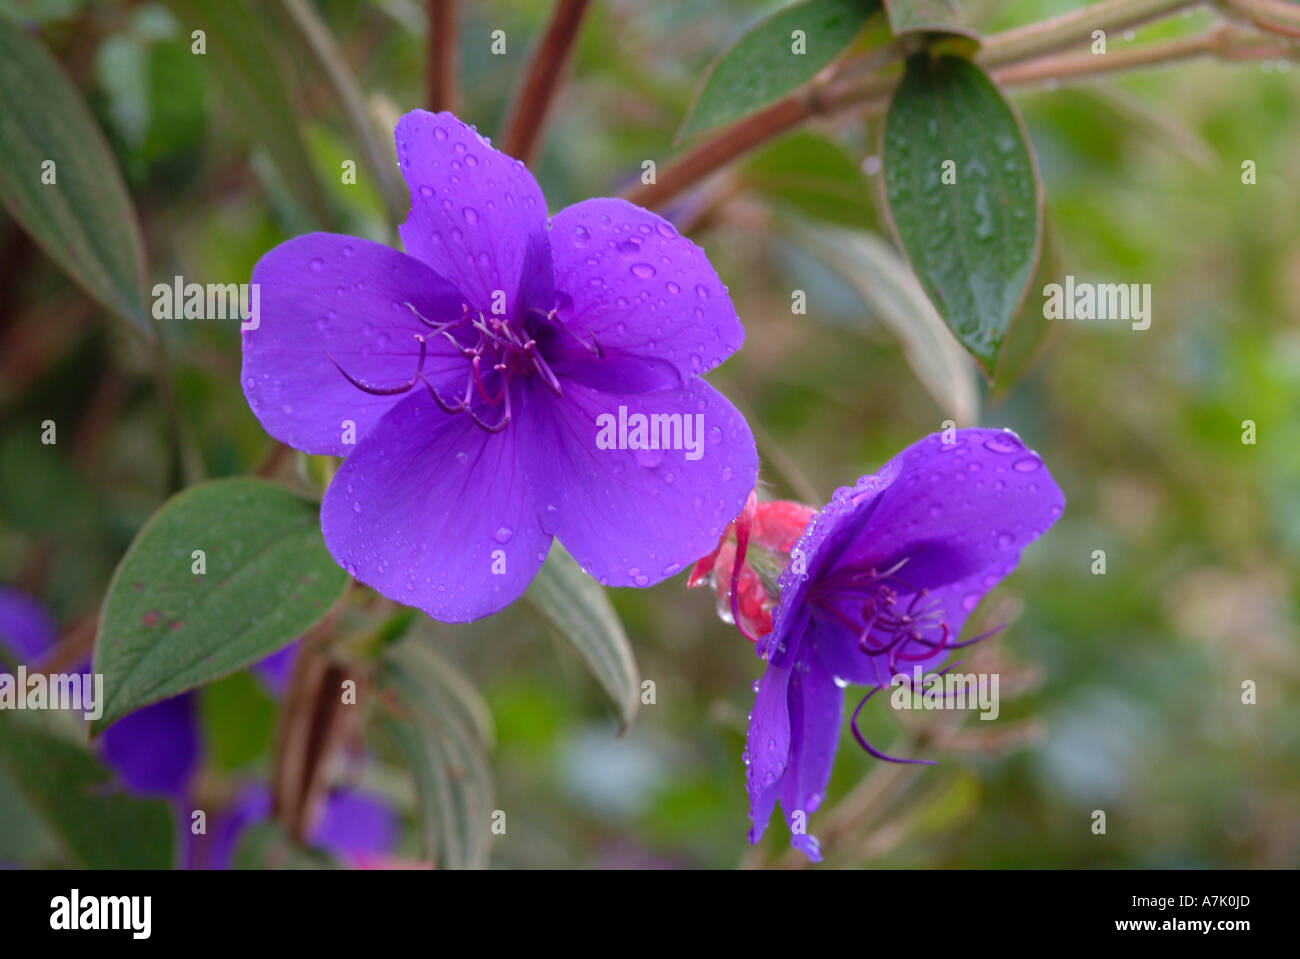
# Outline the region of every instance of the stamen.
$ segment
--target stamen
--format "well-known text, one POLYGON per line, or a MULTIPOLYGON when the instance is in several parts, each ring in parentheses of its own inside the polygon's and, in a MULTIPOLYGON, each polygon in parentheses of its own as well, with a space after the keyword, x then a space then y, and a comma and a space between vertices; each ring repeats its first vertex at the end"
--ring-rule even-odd
POLYGON ((870 690, 857 706, 851 718, 850 725, 852 731, 860 746, 872 756, 885 761, 902 764, 938 765, 936 761, 926 760, 897 758, 884 753, 876 749, 868 743, 862 735, 857 724, 859 715, 866 702, 883 686, 876 686, 870 690))
POLYGON ((344 377, 356 388, 371 395, 394 395, 406 392, 413 388, 417 382, 423 379, 422 373, 426 358, 426 341, 424 336, 416 333, 415 338, 420 343, 420 353, 415 373, 409 382, 401 386, 389 388, 372 387, 366 385, 345 371, 335 358, 327 350, 326 355, 344 377))

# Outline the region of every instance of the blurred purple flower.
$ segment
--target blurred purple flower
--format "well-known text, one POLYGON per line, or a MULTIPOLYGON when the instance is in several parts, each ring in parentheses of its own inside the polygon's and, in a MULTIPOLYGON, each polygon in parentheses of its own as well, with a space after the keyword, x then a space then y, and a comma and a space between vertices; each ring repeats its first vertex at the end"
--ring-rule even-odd
MULTIPOLYGON (((345 865, 360 868, 391 864, 389 856, 399 834, 400 822, 397 814, 387 802, 376 796, 350 789, 338 789, 326 798, 318 821, 307 838, 310 844, 329 853, 345 865)), ((250 827, 270 818, 272 804, 270 790, 260 784, 244 788, 234 803, 214 819, 206 841, 195 841, 191 855, 192 868, 209 869, 228 869, 243 832, 250 827)))
POLYGON ((398 157, 411 194, 411 212, 399 231, 407 253, 349 236, 315 233, 292 239, 266 254, 253 270, 261 301, 259 327, 243 333, 243 386, 250 406, 270 434, 307 453, 347 456, 323 500, 321 528, 339 565, 385 595, 445 621, 468 621, 496 612, 524 593, 557 536, 587 571, 607 585, 648 587, 713 549, 720 532, 741 509, 758 473, 755 444, 745 420, 726 399, 700 378, 740 347, 744 333, 726 290, 702 251, 659 216, 617 199, 591 199, 563 209, 548 224, 545 200, 531 173, 450 114, 415 111, 402 117, 395 131, 398 157), (673 417, 680 427, 672 450, 691 442, 694 425, 700 448, 681 452, 642 448, 621 426, 643 416, 673 417), (598 445, 598 419, 607 414, 621 424, 614 449, 598 445))
MULTIPOLYGON (((127 788, 136 793, 183 800, 199 760, 200 739, 194 694, 187 693, 139 709, 110 726, 97 741, 96 749, 127 788)), ((16 590, 0 587, 0 645, 7 647, 17 663, 33 667, 54 647, 59 638, 56 624, 41 602, 16 590)), ((72 667, 74 672, 89 672, 91 663, 88 659, 72 667)))
MULTIPOLYGON (((792 562, 780 580, 781 594, 772 632, 756 646, 766 664, 750 719, 745 757, 752 824, 750 842, 758 842, 779 799, 791 830, 793 845, 815 861, 820 860, 819 844, 802 826, 822 802, 840 735, 844 687, 851 683, 872 687, 858 708, 898 672, 929 671, 954 650, 985 637, 956 642, 966 619, 986 593, 1016 568, 1022 549, 1046 531, 1062 513, 1065 499, 1040 459, 1011 432, 965 428, 944 442, 941 434, 933 434, 901 452, 875 474, 861 477, 853 488, 841 488, 813 520, 792 552, 792 562)), ((850 725, 860 744, 876 757, 901 762, 874 749, 858 734, 855 710, 850 725)))

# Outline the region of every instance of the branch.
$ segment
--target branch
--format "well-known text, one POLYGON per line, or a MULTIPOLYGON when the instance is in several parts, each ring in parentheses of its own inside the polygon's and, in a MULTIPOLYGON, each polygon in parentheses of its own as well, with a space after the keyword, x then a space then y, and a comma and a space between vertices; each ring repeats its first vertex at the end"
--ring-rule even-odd
POLYGON ((571 57, 581 24, 589 5, 589 0, 558 0, 552 19, 530 62, 527 75, 504 127, 503 152, 529 164, 536 151, 549 108, 559 87, 561 78, 571 57))
POLYGON ((457 23, 455 0, 429 0, 428 11, 428 104, 430 110, 456 112, 458 95, 457 86, 458 53, 457 40, 457 23))
MULTIPOLYGON (((870 114, 885 108, 897 79, 893 77, 872 76, 863 81, 809 87, 741 120, 691 150, 662 170, 654 184, 638 184, 622 194, 625 199, 648 208, 658 207, 736 157, 810 119, 851 113, 870 114)), ((990 72, 1000 86, 1012 87, 1046 81, 1100 75, 1212 54, 1224 60, 1274 59, 1295 56, 1295 48, 1284 42, 1258 36, 1220 23, 1206 32, 1188 37, 1095 56, 1088 54, 1045 56, 1035 48, 1034 54, 990 72)), ((1039 41, 1050 50, 1059 44, 1062 33, 1053 31, 1038 34, 1039 41)), ((984 49, 998 51, 1000 34, 986 41, 984 49)), ((1022 39, 1015 42, 1018 49, 1033 49, 1033 45, 1022 39)), ((1134 7, 1152 7, 1157 0, 1140 0, 1134 7)), ((1252 3, 1264 0, 1236 0, 1252 3)))
POLYGON ((1090 39, 1095 30, 1111 31, 1129 29, 1182 10, 1204 5, 1207 0, 1106 0, 1054 18, 1004 32, 987 38, 976 57, 977 61, 988 68, 1017 60, 1041 56, 1090 39))

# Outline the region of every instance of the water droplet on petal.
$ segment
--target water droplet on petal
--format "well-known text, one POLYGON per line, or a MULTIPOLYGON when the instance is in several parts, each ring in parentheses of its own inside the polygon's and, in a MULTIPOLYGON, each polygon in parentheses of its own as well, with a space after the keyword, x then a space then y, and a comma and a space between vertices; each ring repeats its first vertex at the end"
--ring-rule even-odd
POLYGON ((319 257, 314 257, 309 261, 309 266, 311 270, 318 272, 322 270, 324 266, 324 261, 319 257))
POLYGON ((643 279, 648 279, 654 276, 656 272, 655 268, 647 263, 638 262, 632 265, 630 269, 633 275, 643 279))
POLYGON ((1015 437, 1007 433, 1003 433, 994 436, 985 441, 984 446, 991 451, 1001 454, 1008 454, 1020 451, 1022 447, 1015 437))

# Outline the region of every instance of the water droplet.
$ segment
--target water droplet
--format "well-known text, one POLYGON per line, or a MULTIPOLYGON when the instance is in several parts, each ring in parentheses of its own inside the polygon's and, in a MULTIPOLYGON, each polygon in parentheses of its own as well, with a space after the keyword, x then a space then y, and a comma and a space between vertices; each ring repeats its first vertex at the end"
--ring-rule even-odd
POLYGON ((314 257, 310 260, 309 265, 310 269, 316 272, 321 271, 324 267, 324 261, 319 257, 314 257))
POLYGON ((620 253, 624 255, 634 255, 640 251, 640 243, 633 240, 626 240, 616 245, 615 249, 620 253))
POLYGON ((1017 471, 1023 473, 1028 473, 1033 472, 1041 466, 1041 461, 1035 456, 1029 456, 1018 460, 1013 464, 1013 468, 1017 471))
POLYGON ((432 188, 426 185, 419 186, 419 191, 422 195, 426 197, 431 197, 435 191, 432 188))
POLYGON ((965 610, 970 611, 974 610, 980 600, 980 595, 976 593, 967 593, 962 600, 962 605, 965 610))
POLYGON ((508 543, 514 535, 514 530, 506 526, 501 526, 496 531, 493 537, 496 542, 503 544, 508 543))
POLYGON ((479 219, 479 215, 477 211, 471 207, 465 207, 462 212, 465 220, 471 225, 477 223, 479 219))
POLYGON ((443 141, 447 139, 448 135, 446 130, 441 127, 434 127, 434 135, 436 139, 443 141))
POLYGON ((656 272, 655 268, 649 264, 639 262, 631 266, 630 270, 634 276, 644 279, 648 279, 654 276, 656 272))
POLYGON ((991 451, 1001 454, 1008 454, 1020 451, 1023 448, 1015 437, 1007 433, 1003 433, 994 436, 985 441, 984 446, 991 451))

